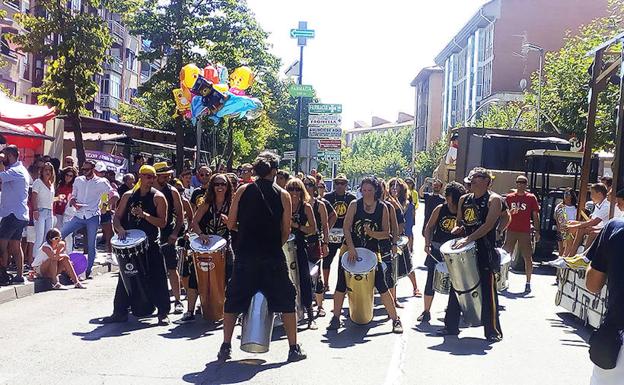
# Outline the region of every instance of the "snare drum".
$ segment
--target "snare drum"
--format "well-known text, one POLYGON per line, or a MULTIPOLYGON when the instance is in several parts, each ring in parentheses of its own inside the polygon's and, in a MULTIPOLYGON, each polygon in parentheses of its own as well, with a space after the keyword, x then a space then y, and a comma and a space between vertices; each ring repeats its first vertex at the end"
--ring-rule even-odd
POLYGON ((436 264, 433 277, 433 288, 437 293, 448 295, 450 291, 451 281, 450 283, 450 278, 447 267, 445 262, 441 262, 436 264))
POLYGON ((343 242, 344 237, 344 233, 342 228, 331 228, 329 232, 329 243, 336 244, 342 244, 343 242))
POLYGON ((210 321, 217 321, 223 318, 225 295, 225 277, 226 253, 227 241, 222 237, 215 235, 210 235, 209 243, 204 244, 199 237, 192 240, 190 245, 193 255, 193 260, 198 286, 198 290, 200 295, 203 318, 210 321))
POLYGON ((352 321, 357 324, 367 324, 373 319, 373 309, 375 278, 375 269, 377 265, 377 255, 373 252, 365 248, 355 248, 358 256, 355 262, 351 263, 348 259, 348 252, 343 254, 340 261, 344 271, 346 282, 349 305, 349 314, 352 321))
POLYGON ((299 320, 303 320, 304 313, 302 308, 300 299, 299 268, 297 258, 297 249, 295 243, 295 236, 292 234, 290 234, 286 243, 282 247, 283 253, 284 251, 289 276, 296 290, 296 312, 299 320))
POLYGON ((135 316, 144 316, 153 313, 154 307, 148 296, 148 288, 146 276, 148 272, 147 264, 148 239, 145 232, 137 229, 126 230, 126 237, 122 241, 116 233, 111 239, 111 249, 118 262, 119 266, 120 277, 130 300, 132 311, 135 316))

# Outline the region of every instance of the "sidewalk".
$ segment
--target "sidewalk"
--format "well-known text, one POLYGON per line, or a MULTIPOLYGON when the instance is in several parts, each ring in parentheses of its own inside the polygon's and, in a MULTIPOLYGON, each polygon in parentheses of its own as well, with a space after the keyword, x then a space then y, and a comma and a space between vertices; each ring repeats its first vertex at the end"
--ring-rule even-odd
MULTIPOLYGON (((35 288, 34 281, 28 281, 25 275, 25 283, 6 286, 0 286, 0 304, 8 302, 29 296, 35 294, 35 288)), ((119 270, 117 267, 106 262, 106 253, 98 251, 92 271, 92 276, 95 278, 106 273, 119 270)))

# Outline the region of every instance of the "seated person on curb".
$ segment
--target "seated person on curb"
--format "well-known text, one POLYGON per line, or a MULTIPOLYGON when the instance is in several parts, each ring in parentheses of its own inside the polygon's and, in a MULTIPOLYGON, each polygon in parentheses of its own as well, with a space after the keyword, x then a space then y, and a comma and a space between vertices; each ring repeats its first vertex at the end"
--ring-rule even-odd
POLYGON ((65 254, 65 242, 61 240, 61 234, 58 229, 52 228, 47 233, 45 237, 45 242, 40 246, 33 263, 33 267, 37 275, 50 279, 52 281, 53 289, 60 289, 61 285, 58 281, 58 274, 62 272, 66 272, 75 284, 75 288, 86 289, 79 281, 72 264, 67 254, 65 254))
POLYGON ((579 247, 583 242, 584 237, 587 235, 586 246, 590 246, 596 237, 597 233, 606 223, 609 219, 610 203, 607 199, 607 187, 601 183, 596 183, 591 186, 590 190, 591 198, 595 205, 594 210, 591 215, 590 220, 586 221, 569 221, 566 228, 573 235, 574 239, 571 247, 566 250, 566 257, 570 257, 575 255, 579 247))

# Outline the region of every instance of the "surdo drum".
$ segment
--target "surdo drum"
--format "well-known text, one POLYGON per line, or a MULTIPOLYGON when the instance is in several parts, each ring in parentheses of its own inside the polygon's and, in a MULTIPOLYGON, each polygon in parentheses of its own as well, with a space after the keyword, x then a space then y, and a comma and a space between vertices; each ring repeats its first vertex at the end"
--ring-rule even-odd
POLYGON ((363 325, 369 323, 373 317, 373 309, 375 278, 375 269, 377 265, 377 255, 373 252, 365 248, 356 248, 357 258, 355 262, 349 262, 348 257, 348 252, 343 254, 340 261, 344 271, 346 282, 350 318, 354 323, 363 325))
POLYGON ((344 233, 342 228, 333 228, 329 230, 329 234, 328 239, 329 243, 336 244, 342 244, 344 237, 344 233))
POLYGON ((215 235, 210 235, 209 242, 204 244, 199 237, 192 240, 190 246, 193 255, 193 259, 200 297, 203 318, 210 321, 217 321, 223 319, 225 295, 225 277, 226 253, 227 241, 222 237, 215 235))

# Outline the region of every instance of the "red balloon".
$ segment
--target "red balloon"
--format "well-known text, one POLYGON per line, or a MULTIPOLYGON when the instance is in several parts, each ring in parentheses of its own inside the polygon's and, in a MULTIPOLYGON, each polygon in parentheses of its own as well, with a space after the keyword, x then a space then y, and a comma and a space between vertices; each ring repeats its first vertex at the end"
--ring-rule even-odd
POLYGON ((204 71, 203 77, 207 80, 214 84, 218 84, 220 81, 219 75, 217 70, 214 66, 210 65, 209 65, 204 68, 203 73, 204 71))

